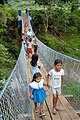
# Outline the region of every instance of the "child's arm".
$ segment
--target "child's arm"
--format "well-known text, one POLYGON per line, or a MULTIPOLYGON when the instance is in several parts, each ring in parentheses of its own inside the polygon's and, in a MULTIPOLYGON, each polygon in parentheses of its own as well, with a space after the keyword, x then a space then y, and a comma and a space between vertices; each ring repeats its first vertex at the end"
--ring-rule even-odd
POLYGON ((49 79, 50 75, 48 74, 46 78, 47 84, 47 86, 50 90, 49 79))
POLYGON ((62 79, 62 83, 63 85, 63 80, 64 76, 62 74, 61 79, 62 79))
POLYGON ((47 81, 44 81, 44 84, 42 85, 47 86, 47 81))
POLYGON ((32 90, 29 90, 30 96, 32 99, 34 97, 32 93, 32 90))
POLYGON ((38 45, 36 43, 32 42, 32 45, 38 45))
POLYGON ((29 93, 31 98, 33 98, 34 97, 32 93, 32 89, 29 85, 29 93))
POLYGON ((63 86, 63 78, 64 76, 62 74, 61 79, 61 89, 63 86))

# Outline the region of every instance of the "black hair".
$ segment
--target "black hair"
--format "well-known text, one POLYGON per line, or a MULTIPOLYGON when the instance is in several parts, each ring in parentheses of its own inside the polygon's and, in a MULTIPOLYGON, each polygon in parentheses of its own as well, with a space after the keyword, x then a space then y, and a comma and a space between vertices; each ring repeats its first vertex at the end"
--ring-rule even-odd
POLYGON ((36 78, 41 77, 42 76, 40 72, 38 72, 34 74, 33 77, 32 82, 36 80, 36 78))
POLYGON ((38 55, 36 53, 32 55, 31 62, 30 62, 33 67, 35 67, 37 64, 38 59, 38 55))
POLYGON ((30 38, 29 41, 30 43, 32 40, 32 38, 30 38))
POLYGON ((56 65, 60 63, 63 64, 61 60, 60 59, 56 59, 54 63, 54 65, 56 65))

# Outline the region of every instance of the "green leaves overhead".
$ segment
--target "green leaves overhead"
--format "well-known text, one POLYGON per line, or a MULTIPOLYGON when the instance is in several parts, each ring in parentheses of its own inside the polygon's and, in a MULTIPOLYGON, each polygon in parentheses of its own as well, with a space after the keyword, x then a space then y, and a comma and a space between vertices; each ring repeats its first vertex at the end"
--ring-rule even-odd
POLYGON ((50 5, 52 1, 53 0, 35 0, 35 3, 38 3, 40 5, 50 5))

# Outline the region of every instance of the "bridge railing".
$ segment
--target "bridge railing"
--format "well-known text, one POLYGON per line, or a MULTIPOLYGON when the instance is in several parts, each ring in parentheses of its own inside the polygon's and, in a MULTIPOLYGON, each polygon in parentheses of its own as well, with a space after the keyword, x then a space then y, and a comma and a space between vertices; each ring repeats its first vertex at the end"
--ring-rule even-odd
POLYGON ((26 65, 27 67, 26 62, 26 58, 24 49, 23 44, 22 42, 22 46, 20 54, 15 66, 10 76, 5 85, 5 86, 0 95, 0 116, 1 120, 17 120, 19 116, 20 115, 22 119, 22 120, 26 120, 24 118, 25 115, 31 118, 32 114, 32 113, 30 105, 31 107, 30 103, 29 96, 28 86, 26 68, 27 70, 26 65))
MULTIPOLYGON (((74 101, 75 106, 77 103, 77 105, 80 104, 80 60, 75 59, 63 54, 61 54, 61 53, 54 50, 45 45, 36 37, 37 42, 38 46, 38 51, 39 51, 38 53, 40 57, 40 53, 43 59, 44 57, 44 62, 42 59, 42 62, 44 66, 47 71, 48 72, 52 67, 53 69, 53 64, 56 58, 57 59, 61 59, 63 63, 63 67, 65 72, 65 76, 63 77, 65 77, 65 81, 70 82, 77 82, 78 86, 77 87, 73 87, 76 85, 74 83, 74 86, 69 88, 70 87, 67 87, 64 83, 63 95, 65 92, 65 90, 69 89, 67 90, 72 89, 67 93, 72 95, 72 91, 75 91, 73 94, 74 99, 76 94, 76 102, 74 101)), ((28 21, 29 27, 33 32, 35 34, 30 23, 30 19, 29 19, 30 17, 28 16, 28 21)))
POLYGON ((27 74, 27 70, 26 57, 24 49, 24 46, 22 42, 22 46, 21 51, 19 55, 18 59, 14 68, 10 76, 6 82, 6 83, 3 89, 0 94, 0 120, 25 120, 25 115, 27 119, 32 120, 32 114, 31 105, 29 97, 28 85, 27 74))

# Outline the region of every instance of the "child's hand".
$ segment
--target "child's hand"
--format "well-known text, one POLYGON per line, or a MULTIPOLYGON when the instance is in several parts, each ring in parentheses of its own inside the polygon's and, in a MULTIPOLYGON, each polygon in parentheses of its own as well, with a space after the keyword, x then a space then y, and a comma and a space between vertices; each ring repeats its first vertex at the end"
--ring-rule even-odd
POLYGON ((61 89, 63 89, 63 85, 61 83, 61 89))
POLYGON ((47 86, 49 90, 51 87, 48 83, 47 86))
POLYGON ((33 98, 35 96, 31 95, 30 94, 30 98, 33 98))

